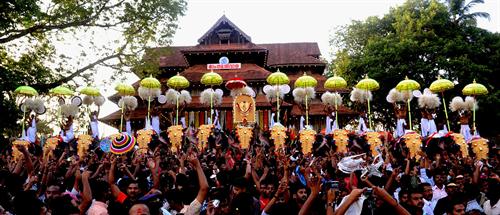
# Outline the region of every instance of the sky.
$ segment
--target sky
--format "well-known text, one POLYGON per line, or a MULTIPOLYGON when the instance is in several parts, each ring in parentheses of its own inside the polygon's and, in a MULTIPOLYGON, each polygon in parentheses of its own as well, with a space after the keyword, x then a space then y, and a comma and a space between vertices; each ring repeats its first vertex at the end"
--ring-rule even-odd
MULTIPOLYGON (((187 10, 184 16, 179 19, 179 27, 172 40, 172 45, 176 46, 187 45, 196 45, 198 40, 222 15, 226 15, 231 21, 252 38, 253 43, 315 42, 317 42, 322 54, 326 59, 330 59, 329 38, 335 31, 336 27, 348 24, 353 20, 363 20, 370 16, 381 16, 389 11, 391 7, 395 7, 402 4, 405 0, 280 0, 187 0, 187 10)), ((490 13, 490 19, 478 19, 478 26, 494 32, 500 32, 500 0, 485 0, 484 4, 476 5, 471 12, 478 11, 490 13)), ((101 111, 101 117, 118 110, 116 105, 108 101, 101 111)), ((109 126, 101 125, 100 130, 103 135, 108 135, 117 131, 109 126)), ((132 83, 138 80, 137 77, 127 77, 127 82, 132 83)), ((106 90, 105 95, 110 95, 115 93, 111 90, 106 90)), ((104 81, 104 76, 99 80, 104 81)))

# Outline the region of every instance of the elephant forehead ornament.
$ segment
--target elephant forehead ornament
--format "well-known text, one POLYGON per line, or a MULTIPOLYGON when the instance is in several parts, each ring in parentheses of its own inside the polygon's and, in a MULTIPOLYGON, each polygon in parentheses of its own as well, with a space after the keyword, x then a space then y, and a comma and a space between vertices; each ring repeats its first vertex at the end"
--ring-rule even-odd
POLYGON ((284 144, 287 138, 286 129, 283 125, 279 124, 275 124, 272 128, 271 130, 271 134, 270 138, 274 140, 275 148, 277 150, 278 150, 284 147, 284 144))
POLYGON ((212 130, 214 127, 214 125, 212 124, 203 124, 205 125, 200 125, 198 132, 196 136, 198 140, 198 148, 200 151, 204 149, 207 146, 209 137, 210 137, 212 130))
POLYGON ((77 153, 80 158, 83 158, 86 154, 89 148, 92 143, 93 137, 87 134, 82 134, 78 136, 77 145, 77 153))
POLYGON ((23 159, 23 155, 17 148, 18 145, 25 147, 27 149, 30 143, 28 141, 24 140, 16 140, 13 142, 12 153, 13 158, 16 162, 18 161, 22 159, 23 159))
POLYGON ((150 129, 145 129, 137 131, 137 140, 138 146, 139 148, 138 153, 142 154, 142 155, 147 153, 148 151, 148 145, 152 140, 152 136, 154 133, 154 131, 150 129))
POLYGON ((53 157, 54 156, 53 152, 59 143, 60 139, 56 137, 52 137, 47 139, 45 144, 44 145, 43 150, 43 154, 44 160, 47 160, 53 157))
POLYGON ((236 131, 238 138, 240 142, 240 146, 242 149, 246 149, 250 147, 249 146, 251 140, 253 136, 253 127, 241 126, 237 126, 236 131))
POLYGON ((382 142, 380 138, 380 134, 377 132, 367 132, 365 137, 367 141, 370 146, 370 149, 372 153, 372 156, 375 157, 377 156, 379 152, 376 149, 382 145, 382 142))
POLYGON ((302 144, 302 152, 304 155, 308 154, 312 152, 312 147, 315 140, 315 138, 316 132, 312 129, 305 129, 300 132, 300 136, 299 139, 302 144))
POLYGON ((234 121, 234 123, 255 123, 256 121, 255 110, 255 101, 251 96, 247 95, 240 95, 235 97, 233 105, 234 121))
POLYGON ((412 158, 420 159, 421 156, 420 155, 422 142, 421 137, 418 133, 414 132, 409 132, 403 136, 404 141, 409 150, 410 156, 412 158))
POLYGON ((488 140, 484 138, 480 137, 473 137, 471 141, 472 151, 474 152, 476 156, 476 160, 487 159, 488 159, 489 148, 488 147, 488 140))
POLYGON ((469 153, 468 144, 467 144, 463 135, 459 133, 452 133, 451 136, 454 141, 457 145, 459 145, 461 153, 462 153, 462 157, 464 158, 469 156, 469 153))
POLYGON ((172 152, 177 152, 177 149, 181 146, 183 135, 183 129, 182 125, 173 125, 175 126, 171 126, 167 129, 168 137, 169 139, 171 144, 171 148, 172 152))
POLYGON ((333 137, 335 141, 335 145, 337 146, 336 152, 346 153, 347 151, 348 139, 349 141, 348 135, 348 131, 346 130, 337 129, 333 131, 333 137))

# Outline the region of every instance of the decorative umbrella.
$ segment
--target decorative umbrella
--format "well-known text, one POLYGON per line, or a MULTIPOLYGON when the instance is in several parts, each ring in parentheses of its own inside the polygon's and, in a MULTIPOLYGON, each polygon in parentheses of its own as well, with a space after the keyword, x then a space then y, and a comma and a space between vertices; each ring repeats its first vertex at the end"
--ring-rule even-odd
POLYGON ((235 78, 232 78, 228 81, 226 82, 225 87, 230 90, 241 88, 243 88, 247 86, 246 82, 242 79, 237 77, 233 77, 235 78))
MULTIPOLYGON (((341 77, 336 75, 336 72, 333 77, 328 78, 324 84, 324 88, 328 90, 336 91, 346 89, 347 87, 347 83, 344 78, 341 77)), ((337 105, 337 101, 335 98, 335 119, 338 124, 338 112, 337 108, 338 104, 337 105)))
MULTIPOLYGON (((480 95, 484 95, 488 94, 488 89, 483 85, 475 82, 477 81, 474 78, 473 83, 467 85, 463 88, 462 93, 467 96, 472 96, 474 97, 480 95)), ((474 132, 476 132, 475 117, 476 108, 473 108, 473 126, 474 132)), ((474 100, 476 102, 477 102, 475 98, 474 100)))
POLYGON ((148 111, 147 118, 149 121, 150 117, 150 109, 151 97, 156 96, 155 92, 159 92, 161 89, 161 85, 159 80, 155 78, 153 78, 150 74, 150 77, 145 78, 140 81, 140 88, 139 92, 141 92, 143 88, 144 89, 145 89, 148 102, 148 111))
MULTIPOLYGON (((17 95, 22 95, 28 97, 33 96, 37 96, 38 94, 38 92, 33 88, 29 86, 20 86, 16 88, 14 92, 17 95)), ((22 127, 22 131, 24 134, 25 122, 26 108, 27 108, 25 104, 24 107, 22 105, 23 108, 21 108, 23 112, 22 127)))
POLYGON ((94 87, 87 86, 80 90, 80 93, 88 96, 99 96, 101 95, 99 89, 98 89, 94 87))
MULTIPOLYGON (((379 84, 376 80, 372 79, 369 78, 368 75, 365 75, 365 78, 358 82, 355 87, 359 89, 365 90, 368 91, 374 91, 379 89, 379 84)), ((370 106, 370 99, 367 99, 368 112, 368 116, 370 129, 372 129, 372 124, 370 106)))
MULTIPOLYGON (((413 90, 417 90, 420 88, 420 84, 416 81, 409 79, 406 75, 405 80, 401 81, 397 84, 396 89, 401 92, 404 91, 408 91, 412 92, 413 90)), ((410 98, 411 98, 410 96, 407 100, 408 109, 409 117, 409 124, 410 130, 412 130, 411 113, 410 102, 410 98)))
MULTIPOLYGON (((304 88, 311 87, 313 88, 317 86, 317 80, 313 77, 309 76, 304 72, 303 76, 300 77, 295 81, 294 86, 296 88, 304 88)), ((309 112, 308 111, 308 103, 307 92, 305 95, 306 120, 306 124, 307 126, 309 125, 308 116, 309 112)))
POLYGON ((279 86, 283 84, 289 84, 289 80, 288 76, 284 73, 280 72, 278 68, 277 72, 275 72, 271 74, 267 77, 267 80, 268 84, 273 85, 275 85, 277 88, 276 92, 277 106, 277 121, 279 124, 280 118, 280 104, 279 100, 280 96, 279 86))
POLYGON ((33 88, 29 86, 20 86, 15 89, 14 93, 18 95, 31 96, 38 96, 38 92, 33 88))
MULTIPOLYGON (((214 86, 218 86, 222 84, 223 82, 223 78, 217 73, 213 72, 213 70, 212 70, 209 72, 204 74, 201 79, 200 82, 206 86, 208 86, 211 88, 214 86)), ((214 122, 213 117, 213 93, 210 93, 210 119, 213 125, 214 122)))
POLYGON ((59 86, 54 88, 49 91, 49 94, 56 96, 72 96, 74 93, 74 91, 66 87, 62 86, 59 86))
POLYGON ((115 89, 119 95, 124 96, 134 96, 135 94, 135 90, 133 86, 128 84, 120 83, 115 87, 115 89))
MULTIPOLYGON (((122 96, 122 98, 125 96, 134 96, 135 94, 135 90, 133 86, 128 84, 120 83, 115 87, 115 89, 118 93, 118 94, 122 96)), ((121 133, 122 132, 123 124, 123 117, 125 105, 123 104, 122 103, 121 112, 121 116, 120 127, 119 132, 121 133)))
POLYGON ((431 84, 429 88, 431 91, 435 93, 440 92, 442 97, 444 110, 447 123, 447 128, 450 129, 450 124, 448 118, 447 109, 444 95, 444 91, 446 91, 454 88, 454 83, 449 80, 445 79, 441 79, 440 75, 436 78, 438 79, 431 83, 431 84))
MULTIPOLYGON (((183 89, 189 87, 190 84, 188 80, 183 76, 179 75, 179 72, 178 74, 170 78, 169 79, 167 82, 167 86, 176 90, 183 89)), ((176 121, 175 125, 179 124, 178 123, 179 113, 178 108, 179 110, 179 96, 177 96, 176 103, 176 121)))

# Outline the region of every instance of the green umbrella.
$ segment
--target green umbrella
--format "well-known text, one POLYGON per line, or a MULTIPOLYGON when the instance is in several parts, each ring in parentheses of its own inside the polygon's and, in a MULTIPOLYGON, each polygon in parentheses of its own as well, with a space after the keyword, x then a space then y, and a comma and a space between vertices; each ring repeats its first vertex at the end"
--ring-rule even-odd
POLYGON ((29 86, 20 86, 15 89, 14 93, 18 95, 33 96, 37 96, 38 94, 38 92, 33 88, 29 86))
MULTIPOLYGON (((115 86, 115 90, 117 91, 119 95, 124 96, 134 96, 135 94, 135 90, 133 86, 128 84, 120 83, 115 86)), ((121 114, 120 129, 119 131, 122 132, 123 121, 124 107, 126 105, 122 104, 121 110, 121 114)))
MULTIPOLYGON (((483 85, 475 82, 477 81, 474 78, 473 83, 472 83, 465 86, 462 91, 463 94, 468 96, 472 96, 474 97, 480 95, 484 95, 488 94, 488 89, 483 85)), ((475 133, 476 131, 475 118, 475 108, 473 108, 473 127, 475 133)))
POLYGON ((344 89, 348 88, 347 87, 347 82, 343 78, 336 75, 335 75, 332 77, 328 78, 324 84, 324 88, 328 90, 336 91, 344 89))
POLYGON ((80 93, 88 96, 92 96, 97 97, 95 96, 100 96, 101 94, 99 90, 100 89, 98 89, 94 87, 87 86, 87 87, 82 88, 80 91, 80 93))
POLYGON ((488 94, 488 90, 487 89, 484 85, 477 83, 476 84, 476 80, 474 78, 473 83, 467 85, 463 88, 462 93, 465 95, 471 96, 484 95, 488 94))
POLYGON ((279 124, 280 120, 280 107, 279 96, 280 98, 279 86, 285 84, 289 84, 289 80, 288 76, 284 73, 280 72, 279 69, 277 71, 269 75, 266 80, 270 85, 274 85, 277 86, 276 98, 277 100, 277 121, 279 124))
MULTIPOLYGON (((317 86, 317 81, 314 77, 310 76, 309 76, 304 72, 303 76, 299 77, 295 82, 294 84, 295 88, 302 88, 313 87, 313 88, 317 86)), ((306 120, 306 125, 309 125, 308 116, 309 111, 308 110, 308 105, 307 92, 305 96, 306 120)))
POLYGON ((54 88, 49 91, 49 94, 57 96, 72 96, 74 93, 74 91, 66 87, 62 86, 59 86, 54 88))
MULTIPOLYGON (((347 87, 347 83, 344 78, 341 77, 334 74, 334 76, 327 79, 325 83, 324 84, 324 88, 328 90, 336 91, 346 89, 347 87)), ((338 124, 338 117, 337 104, 335 101, 335 117, 338 124)))
POLYGON ((217 86, 222 84, 223 82, 223 78, 217 73, 213 72, 213 70, 212 70, 209 72, 204 74, 201 79, 200 82, 206 86, 217 86))
MULTIPOLYGON (((178 74, 170 78, 169 79, 167 82, 167 86, 176 90, 185 88, 189 87, 190 84, 188 80, 183 76, 179 75, 179 72, 178 74)), ((179 112, 179 104, 178 99, 179 97, 177 95, 176 104, 176 125, 178 124, 179 112)))
MULTIPOLYGON (((209 72, 204 74, 201 79, 200 82, 206 86, 210 86, 211 87, 221 85, 223 82, 223 78, 217 73, 213 72, 213 70, 212 70, 209 72)), ((210 120, 213 124, 214 123, 213 116, 213 93, 210 93, 210 120)))
MULTIPOLYGON (((379 89, 379 83, 375 80, 368 77, 368 75, 365 75, 365 78, 358 82, 355 87, 359 89, 365 90, 368 91, 374 91, 379 89)), ((371 112, 370 103, 370 99, 367 99, 369 125, 370 127, 370 131, 372 128, 371 112)))
MULTIPOLYGON (((155 78, 151 77, 153 76, 151 74, 150 77, 145 78, 141 80, 140 85, 142 87, 150 89, 159 89, 161 88, 161 84, 159 80, 155 78)), ((148 111, 147 118, 149 121, 150 113, 150 104, 151 100, 152 99, 148 98, 148 111)))
POLYGON ((167 86, 170 88, 177 89, 175 90, 182 89, 189 87, 190 83, 189 82, 185 77, 178 74, 170 78, 169 79, 167 82, 167 86))
MULTIPOLYGON (((405 77, 405 80, 401 81, 397 84, 396 89, 399 91, 411 91, 420 89, 420 84, 417 82, 408 78, 409 77, 405 77)), ((410 130, 412 130, 411 111, 410 100, 408 97, 407 103, 408 107, 409 123, 410 130)))
POLYGON ((140 85, 142 87, 153 89, 157 89, 161 88, 161 84, 159 80, 151 76, 146 78, 145 78, 141 80, 140 85))
POLYGON ((134 96, 135 94, 135 90, 133 86, 128 84, 120 83, 116 85, 115 90, 122 96, 134 96))
POLYGON ((446 91, 454 88, 454 83, 449 80, 445 79, 441 79, 440 75, 436 78, 438 79, 431 83, 431 84, 429 88, 431 91, 435 93, 440 92, 442 97, 444 110, 447 123, 448 129, 450 129, 450 125, 447 112, 446 103, 444 95, 444 91, 446 91))

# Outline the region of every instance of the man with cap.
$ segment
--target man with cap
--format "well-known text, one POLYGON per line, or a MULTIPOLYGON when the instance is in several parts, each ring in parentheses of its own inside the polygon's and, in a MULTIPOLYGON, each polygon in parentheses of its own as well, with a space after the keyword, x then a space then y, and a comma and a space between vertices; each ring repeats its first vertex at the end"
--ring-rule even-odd
POLYGON ((448 206, 453 199, 457 197, 457 193, 458 185, 454 183, 448 183, 446 186, 446 190, 447 196, 438 200, 436 205, 434 209, 434 214, 439 215, 446 213, 447 206, 448 206))

